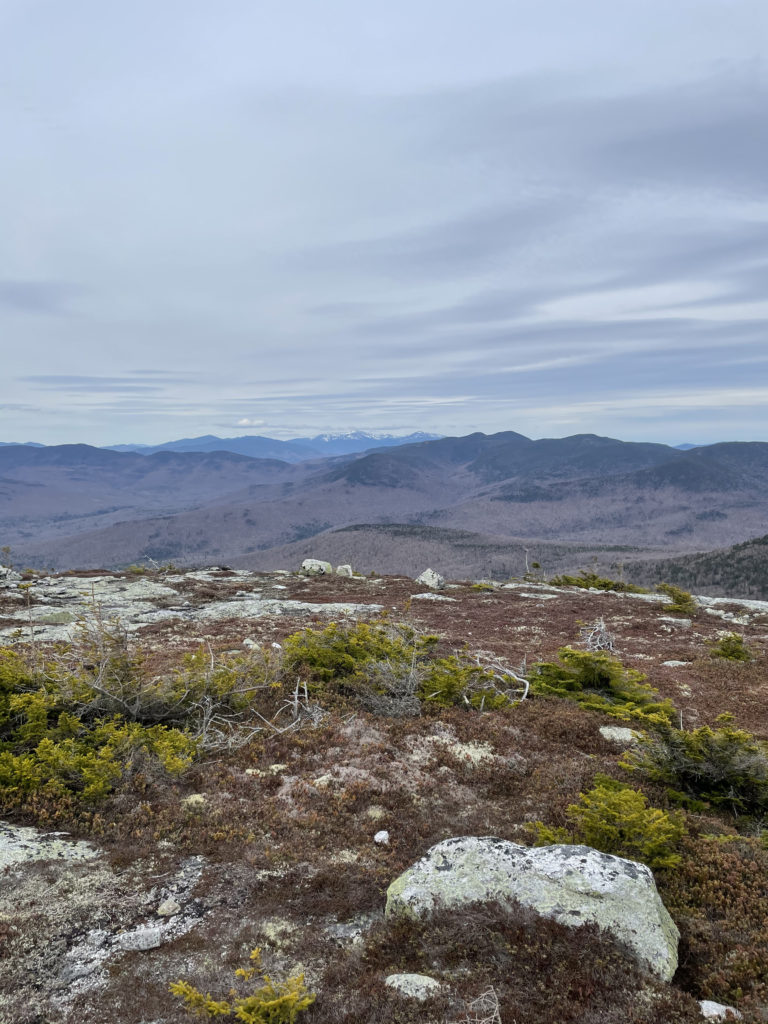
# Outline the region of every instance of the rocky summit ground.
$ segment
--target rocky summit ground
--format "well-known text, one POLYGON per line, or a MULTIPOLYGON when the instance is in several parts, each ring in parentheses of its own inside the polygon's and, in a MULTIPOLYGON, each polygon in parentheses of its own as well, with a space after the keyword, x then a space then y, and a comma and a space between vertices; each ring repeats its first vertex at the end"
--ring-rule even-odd
MULTIPOLYGON (((316 999, 298 1018, 310 1022, 472 1020, 471 1003, 493 988, 503 1024, 698 1022, 702 998, 738 1005, 746 1021, 768 1020, 768 870, 763 821, 749 824, 718 806, 689 807, 677 866, 656 872, 660 893, 681 932, 680 967, 671 984, 647 977, 597 928, 569 929, 519 908, 516 916, 491 904, 452 914, 448 909, 425 923, 384 919, 387 887, 434 844, 455 836, 493 836, 530 846, 532 821, 563 826, 568 809, 601 773, 638 785, 653 804, 671 811, 668 793, 619 767, 624 748, 603 729, 616 720, 568 701, 531 695, 498 709, 423 706, 396 715, 320 689, 306 696, 297 677, 273 684, 287 713, 255 728, 249 742, 202 756, 180 775, 138 772, 95 805, 57 810, 43 801, 7 802, 0 847, 0 1022, 12 1024, 173 1024, 190 1018, 168 984, 183 979, 223 1000, 253 948, 260 947, 263 969, 274 979, 303 978, 316 999), (410 999, 384 984, 387 977, 402 972, 429 975, 443 986, 426 1003, 410 999)), ((296 631, 383 621, 438 638, 438 654, 509 666, 523 679, 535 663, 554 661, 566 645, 584 651, 591 627, 605 628, 615 657, 637 671, 675 707, 676 725, 689 731, 716 724, 724 712, 759 741, 768 738, 768 602, 700 598, 687 615, 671 610, 665 595, 603 592, 519 580, 504 584, 463 580, 433 591, 407 577, 343 576, 207 568, 194 571, 87 572, 46 576, 5 571, 0 582, 0 646, 33 661, 76 649, 82 631, 118 623, 149 677, 175 672, 185 655, 202 651, 213 663, 236 652, 275 651, 296 631), (712 656, 717 641, 736 632, 752 655, 742 663, 712 656)))

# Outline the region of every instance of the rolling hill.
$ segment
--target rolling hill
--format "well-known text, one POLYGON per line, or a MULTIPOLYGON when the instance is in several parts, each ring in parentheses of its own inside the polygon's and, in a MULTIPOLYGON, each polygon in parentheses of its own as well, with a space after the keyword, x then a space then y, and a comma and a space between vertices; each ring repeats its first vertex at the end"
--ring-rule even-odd
POLYGON ((256 568, 287 564, 286 559, 317 555, 355 563, 359 568, 408 573, 419 571, 427 557, 459 575, 503 575, 522 563, 524 550, 541 546, 544 568, 554 573, 576 569, 595 556, 603 567, 630 556, 634 562, 684 556, 741 543, 763 534, 768 516, 768 443, 724 443, 684 451, 664 445, 635 443, 588 435, 535 441, 511 431, 421 441, 371 451, 291 463, 228 452, 118 452, 79 445, 49 447, 7 446, 0 448, 0 538, 24 564, 67 568, 122 564, 149 559, 187 564, 216 561, 256 568))

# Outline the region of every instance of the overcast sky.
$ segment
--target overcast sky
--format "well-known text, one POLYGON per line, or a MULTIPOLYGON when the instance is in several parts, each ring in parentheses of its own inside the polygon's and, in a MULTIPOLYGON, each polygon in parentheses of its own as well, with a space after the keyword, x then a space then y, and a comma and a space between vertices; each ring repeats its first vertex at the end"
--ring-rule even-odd
POLYGON ((669 443, 768 438, 768 2, 760 0, 341 0, 0 0, 0 441, 156 442, 198 434, 295 436, 355 428, 459 434, 510 429, 536 437, 588 432, 669 443))

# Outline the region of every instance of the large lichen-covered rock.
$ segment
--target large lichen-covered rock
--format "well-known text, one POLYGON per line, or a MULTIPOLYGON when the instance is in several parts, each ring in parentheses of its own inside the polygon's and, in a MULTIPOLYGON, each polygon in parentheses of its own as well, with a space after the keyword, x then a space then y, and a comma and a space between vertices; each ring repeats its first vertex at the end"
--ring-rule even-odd
POLYGON ((446 586, 444 577, 431 568, 428 568, 416 578, 416 582, 434 589, 442 589, 446 586))
POLYGON ((301 567, 301 573, 308 575, 330 575, 334 572, 331 563, 316 559, 308 558, 303 560, 301 567))
POLYGON ((557 845, 532 849, 493 837, 460 837, 446 840, 432 847, 426 855, 391 884, 387 893, 386 915, 426 913, 437 905, 455 906, 481 901, 517 902, 565 925, 593 923, 610 932, 630 949, 641 964, 667 981, 673 976, 677 966, 678 931, 658 894, 651 870, 644 865, 578 845, 557 845))

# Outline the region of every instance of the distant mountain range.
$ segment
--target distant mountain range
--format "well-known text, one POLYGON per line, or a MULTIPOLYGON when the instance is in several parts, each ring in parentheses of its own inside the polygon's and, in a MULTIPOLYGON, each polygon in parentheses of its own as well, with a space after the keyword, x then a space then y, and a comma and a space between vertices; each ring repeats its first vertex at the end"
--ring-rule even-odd
POLYGON ((184 452, 202 452, 227 451, 255 458, 278 459, 293 463, 307 460, 355 453, 375 448, 390 447, 430 440, 438 439, 441 435, 418 432, 407 435, 378 434, 361 431, 338 434, 323 434, 308 438, 296 438, 284 441, 257 435, 248 435, 231 438, 222 438, 212 435, 177 440, 154 446, 129 444, 109 446, 110 450, 148 455, 163 451, 184 452))
POLYGON ((369 436, 303 439, 316 445, 367 444, 368 451, 275 459, 220 449, 193 451, 173 449, 173 445, 222 443, 218 438, 190 439, 139 453, 79 445, 40 447, 10 444, 0 448, 0 545, 11 545, 16 563, 59 568, 114 566, 150 559, 188 564, 220 562, 252 568, 290 567, 308 555, 352 562, 359 570, 416 573, 427 557, 450 574, 503 576, 524 571, 526 553, 551 574, 578 568, 595 556, 601 565, 685 556, 737 544, 765 534, 768 527, 768 443, 734 442, 685 449, 585 435, 535 441, 510 431, 400 443, 405 439, 385 438, 372 450, 369 436))

